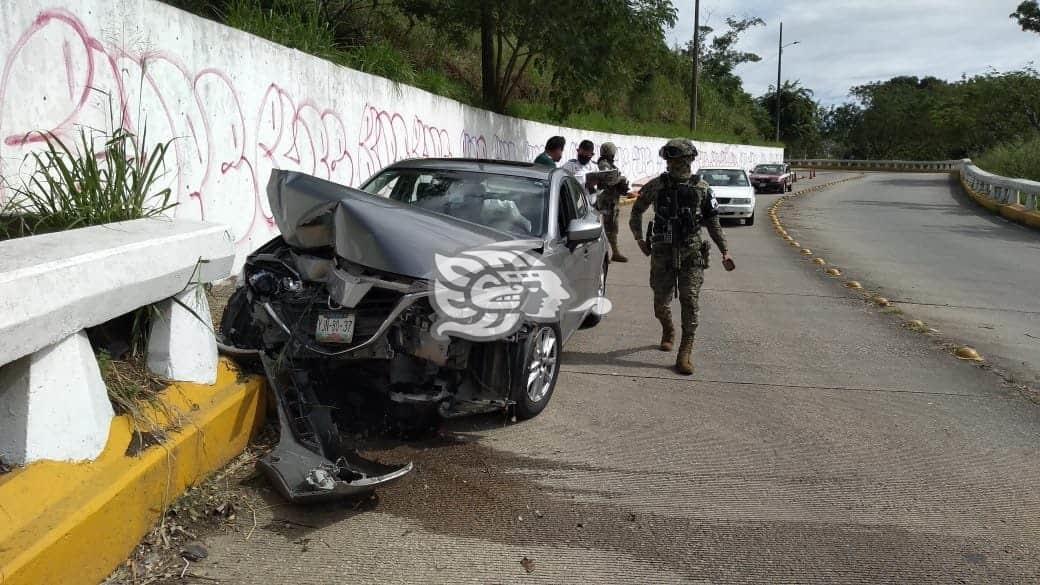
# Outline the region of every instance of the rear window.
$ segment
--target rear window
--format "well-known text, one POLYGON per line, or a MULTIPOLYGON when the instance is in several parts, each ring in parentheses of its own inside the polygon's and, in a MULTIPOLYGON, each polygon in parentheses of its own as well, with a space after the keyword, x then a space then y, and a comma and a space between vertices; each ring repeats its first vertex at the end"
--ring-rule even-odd
POLYGON ((535 236, 540 237, 545 234, 549 186, 547 180, 474 172, 421 169, 398 169, 385 171, 374 177, 361 188, 366 192, 462 219, 501 231, 525 237, 535 236))
POLYGON ((736 186, 749 186, 747 178, 744 172, 740 170, 730 169, 707 169, 701 171, 700 178, 705 181, 711 186, 721 187, 736 186))

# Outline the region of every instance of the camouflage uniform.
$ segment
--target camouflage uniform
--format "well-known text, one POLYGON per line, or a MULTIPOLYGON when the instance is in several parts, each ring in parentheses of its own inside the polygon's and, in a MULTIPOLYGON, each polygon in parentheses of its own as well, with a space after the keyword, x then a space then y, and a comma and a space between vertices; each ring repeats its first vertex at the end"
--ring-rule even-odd
MULTIPOLYGON (((617 238, 618 234, 619 200, 621 196, 627 194, 629 186, 627 178, 619 174, 604 185, 596 201, 596 208, 601 213, 604 229, 611 248, 611 261, 618 262, 625 262, 629 260, 619 251, 617 238)), ((619 171, 618 167, 613 162, 616 155, 616 145, 608 142, 601 145, 600 154, 597 164, 600 171, 619 171)))
POLYGON ((642 215, 653 205, 655 213, 654 232, 659 235, 662 226, 669 226, 670 208, 678 200, 679 216, 686 212, 695 224, 677 244, 653 241, 655 234, 647 234, 652 243, 650 285, 653 291, 655 315, 662 324, 661 350, 670 351, 675 341, 670 304, 677 285, 681 309, 681 341, 676 364, 681 373, 690 374, 694 370, 690 359, 697 323, 699 292, 704 280, 703 272, 708 266, 710 244, 702 239, 700 226, 706 227, 709 235, 724 255, 728 250, 717 212, 718 205, 708 185, 689 172, 696 150, 688 140, 672 140, 661 151, 663 157, 668 153, 668 172, 648 182, 641 190, 632 210, 630 228, 640 247, 644 249, 642 215), (678 245, 678 272, 675 265, 676 258, 674 245, 678 245))

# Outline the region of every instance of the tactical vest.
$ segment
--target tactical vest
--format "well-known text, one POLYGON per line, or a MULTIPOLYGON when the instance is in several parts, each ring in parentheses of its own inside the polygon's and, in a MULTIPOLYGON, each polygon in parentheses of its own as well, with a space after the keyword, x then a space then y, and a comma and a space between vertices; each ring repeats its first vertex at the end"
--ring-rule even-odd
POLYGON ((658 194, 654 204, 655 213, 651 235, 651 244, 687 243, 697 239, 703 218, 701 195, 691 182, 695 184, 699 182, 699 175, 694 175, 687 181, 678 181, 666 173, 660 176, 665 185, 658 194))

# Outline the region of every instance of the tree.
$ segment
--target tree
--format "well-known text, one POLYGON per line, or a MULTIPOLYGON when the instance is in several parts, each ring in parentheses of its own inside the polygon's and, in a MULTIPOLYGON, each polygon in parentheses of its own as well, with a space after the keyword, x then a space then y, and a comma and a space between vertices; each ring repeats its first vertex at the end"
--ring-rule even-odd
MULTIPOLYGON (((784 83, 781 88, 780 120, 781 134, 788 151, 788 156, 799 158, 815 156, 821 147, 821 135, 820 131, 822 116, 821 109, 813 98, 813 91, 800 85, 798 81, 784 83)), ((777 118, 777 107, 776 88, 771 86, 771 91, 757 99, 758 104, 768 112, 771 126, 775 126, 777 118)))
POLYGON ((1040 33, 1040 2, 1037 0, 1025 0, 1019 4, 1015 12, 1010 15, 1011 18, 1017 21, 1024 31, 1030 31, 1040 33))
POLYGON ((473 2, 469 0, 404 0, 398 7, 408 15, 431 20, 438 29, 463 27, 480 33, 482 96, 485 107, 498 112, 504 112, 527 71, 533 66, 540 66, 553 77, 556 94, 553 99, 561 115, 565 115, 578 98, 595 86, 597 82, 621 69, 639 55, 637 48, 655 40, 663 41, 664 27, 675 23, 675 9, 670 0, 503 0, 496 2, 473 2))

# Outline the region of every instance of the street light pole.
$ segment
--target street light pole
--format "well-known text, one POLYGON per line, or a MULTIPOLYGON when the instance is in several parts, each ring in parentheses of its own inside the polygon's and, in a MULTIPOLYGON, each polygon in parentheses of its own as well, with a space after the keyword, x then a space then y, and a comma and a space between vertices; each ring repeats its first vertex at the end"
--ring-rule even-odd
POLYGON ((795 41, 785 45, 783 43, 783 25, 781 20, 780 25, 780 36, 778 44, 779 49, 778 54, 777 80, 776 89, 776 141, 779 142, 781 137, 781 81, 782 59, 782 54, 785 47, 796 45, 801 41, 795 41))
POLYGON ((690 120, 690 131, 697 131, 697 122, 698 100, 699 86, 698 82, 699 72, 699 10, 700 0, 695 0, 694 15, 693 57, 690 120))
POLYGON ((782 62, 783 40, 783 25, 781 20, 780 25, 778 62, 776 92, 776 134, 775 138, 776 142, 780 142, 781 130, 780 118, 781 114, 781 72, 782 62))

